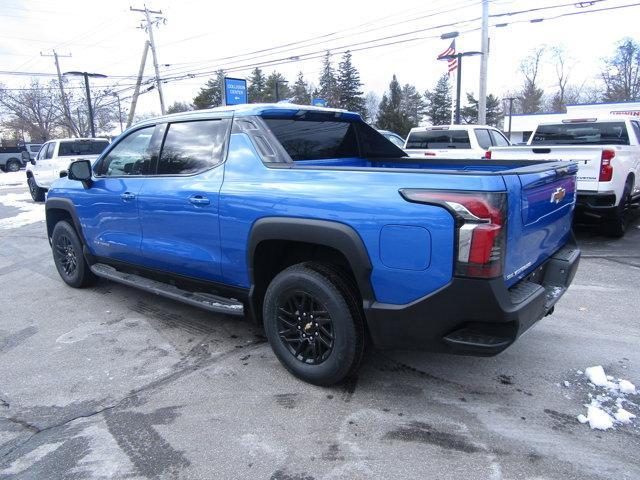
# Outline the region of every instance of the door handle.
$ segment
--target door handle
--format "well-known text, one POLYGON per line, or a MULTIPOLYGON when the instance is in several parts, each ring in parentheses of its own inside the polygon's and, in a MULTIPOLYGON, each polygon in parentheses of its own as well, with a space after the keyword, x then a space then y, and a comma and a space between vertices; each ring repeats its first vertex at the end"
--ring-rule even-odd
POLYGON ((206 197, 201 195, 197 195, 189 197, 189 202, 194 205, 199 206, 209 205, 210 204, 210 200, 206 197))
POLYGON ((134 194, 130 192, 123 192, 125 193, 121 194, 121 198, 125 201, 127 201, 135 199, 135 194, 134 194))

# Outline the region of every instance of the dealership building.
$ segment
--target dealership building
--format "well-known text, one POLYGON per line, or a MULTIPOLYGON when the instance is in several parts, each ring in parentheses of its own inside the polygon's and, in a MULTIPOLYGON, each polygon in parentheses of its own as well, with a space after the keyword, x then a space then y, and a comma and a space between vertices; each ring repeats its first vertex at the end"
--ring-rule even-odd
MULTIPOLYGON (((567 113, 561 113, 548 112, 529 114, 514 114, 511 118, 511 128, 510 141, 515 144, 520 143, 527 142, 531 134, 539 123, 560 122, 565 119, 576 118, 595 118, 614 115, 627 115, 640 117, 640 102, 636 101, 633 102, 607 103, 599 103, 566 105, 567 113)), ((504 119, 503 132, 509 132, 509 117, 507 114, 504 119)))

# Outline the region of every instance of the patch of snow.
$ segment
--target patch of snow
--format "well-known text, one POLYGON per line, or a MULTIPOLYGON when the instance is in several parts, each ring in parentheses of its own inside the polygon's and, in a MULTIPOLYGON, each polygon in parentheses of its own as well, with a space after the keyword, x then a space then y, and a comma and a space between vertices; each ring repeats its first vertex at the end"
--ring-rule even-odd
POLYGON ((570 386, 570 382, 569 382, 565 380, 563 383, 565 387, 569 387, 570 386))
POLYGON ((601 365, 589 367, 585 369, 585 375, 593 385, 597 386, 606 387, 611 386, 611 382, 608 380, 606 375, 602 366, 601 365))
POLYGON ((636 389, 635 385, 627 380, 620 380, 618 384, 619 389, 621 393, 630 394, 634 394, 636 393, 636 389))
POLYGON ((606 430, 612 427, 614 423, 614 419, 607 413, 603 410, 597 406, 593 405, 589 405, 586 417, 582 416, 584 421, 580 420, 582 424, 588 422, 592 430, 593 429, 606 430))
POLYGON ((25 171, 20 171, 16 172, 10 172, 4 173, 0 172, 0 189, 4 189, 15 188, 21 186, 26 186, 26 182, 27 180, 25 171))
POLYGON ((621 423, 627 424, 631 423, 633 418, 636 418, 636 415, 633 414, 622 408, 619 408, 615 414, 615 420, 621 423))
MULTIPOLYGON (((636 415, 622 407, 625 402, 635 408, 637 404, 630 400, 628 396, 637 394, 635 385, 627 380, 619 379, 606 374, 602 366, 596 365, 585 369, 584 375, 588 381, 588 385, 596 391, 587 393, 590 403, 586 404, 587 410, 587 415, 578 415, 577 420, 582 424, 588 423, 592 429, 606 430, 620 424, 632 424, 636 415)), ((566 380, 565 386, 571 385, 566 380)), ((582 371, 576 371, 582 376, 582 371)))
POLYGON ((15 216, 0 219, 0 229, 12 229, 21 227, 33 223, 39 222, 45 220, 45 210, 44 205, 33 202, 29 193, 8 193, 0 196, 0 204, 18 209, 19 213, 15 216))

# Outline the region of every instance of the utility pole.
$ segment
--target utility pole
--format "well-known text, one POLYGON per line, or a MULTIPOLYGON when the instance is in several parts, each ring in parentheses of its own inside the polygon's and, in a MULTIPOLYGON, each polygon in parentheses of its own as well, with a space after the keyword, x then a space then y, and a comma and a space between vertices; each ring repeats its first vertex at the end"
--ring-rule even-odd
POLYGON ((118 93, 114 92, 111 94, 116 97, 117 101, 118 111, 118 116, 121 133, 123 132, 123 128, 122 113, 120 97, 119 97, 118 93))
POLYGON ((487 86, 487 69, 489 44, 488 29, 489 7, 489 0, 482 0, 482 17, 481 40, 481 50, 482 54, 480 68, 480 79, 478 105, 478 124, 486 124, 486 108, 487 86))
POLYGON ((161 21, 166 22, 165 17, 154 17, 152 20, 150 14, 158 15, 163 14, 161 10, 156 11, 148 9, 145 4, 144 9, 137 9, 130 7, 131 11, 145 13, 146 27, 143 27, 147 32, 149 36, 149 41, 151 49, 155 72, 156 82, 156 86, 158 90, 161 110, 163 116, 165 113, 165 106, 161 82, 157 57, 157 49, 154 41, 153 30, 153 25, 156 24, 156 27, 161 21))
POLYGON ((142 79, 144 72, 149 46, 149 41, 145 41, 145 43, 138 75, 137 80, 132 99, 131 106, 128 117, 126 127, 127 129, 131 126, 135 112, 136 107, 140 89, 142 79))
POLYGON ((64 76, 65 75, 82 76, 84 79, 86 96, 87 100, 88 114, 92 138, 95 138, 95 134, 94 115, 91 98, 89 84, 89 78, 107 78, 107 76, 102 74, 74 71, 69 72, 65 72, 64 76))
POLYGON ((73 122, 71 116, 69 108, 64 90, 63 82, 59 62, 59 57, 70 58, 72 54, 63 55, 58 53, 54 50, 52 50, 53 54, 51 55, 40 52, 40 55, 44 57, 54 57, 55 64, 58 78, 62 104, 63 106, 63 110, 67 123, 67 128, 70 137, 74 130, 73 122))

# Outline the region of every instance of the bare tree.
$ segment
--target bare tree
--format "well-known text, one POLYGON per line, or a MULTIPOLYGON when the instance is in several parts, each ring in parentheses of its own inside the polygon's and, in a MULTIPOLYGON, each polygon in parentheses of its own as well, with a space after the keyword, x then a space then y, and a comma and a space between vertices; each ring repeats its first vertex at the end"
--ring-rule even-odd
POLYGON ((3 118, 2 125, 9 130, 22 132, 35 142, 43 142, 61 133, 61 125, 63 121, 63 114, 57 93, 57 87, 55 83, 42 84, 35 79, 29 86, 18 89, 8 89, 0 86, 0 112, 3 118))
POLYGON ((365 120, 371 124, 375 124, 377 120, 379 107, 380 103, 380 97, 374 91, 369 91, 365 96, 365 120))
POLYGON ((525 78, 523 87, 518 97, 521 109, 523 113, 532 113, 540 111, 544 93, 537 83, 542 61, 546 51, 546 47, 542 46, 535 50, 529 55, 523 59, 520 65, 520 71, 525 78))
POLYGON ((640 99, 640 44, 629 37, 618 42, 615 52, 613 56, 605 60, 603 67, 602 76, 606 89, 604 96, 604 100, 611 101, 631 101, 640 99))
POLYGON ((579 96, 579 89, 571 89, 568 84, 569 80, 569 74, 575 62, 568 56, 564 48, 560 46, 556 46, 549 49, 555 66, 556 82, 556 87, 557 89, 552 98, 552 106, 553 111, 560 112, 566 110, 567 98, 570 89, 573 97, 579 96))

